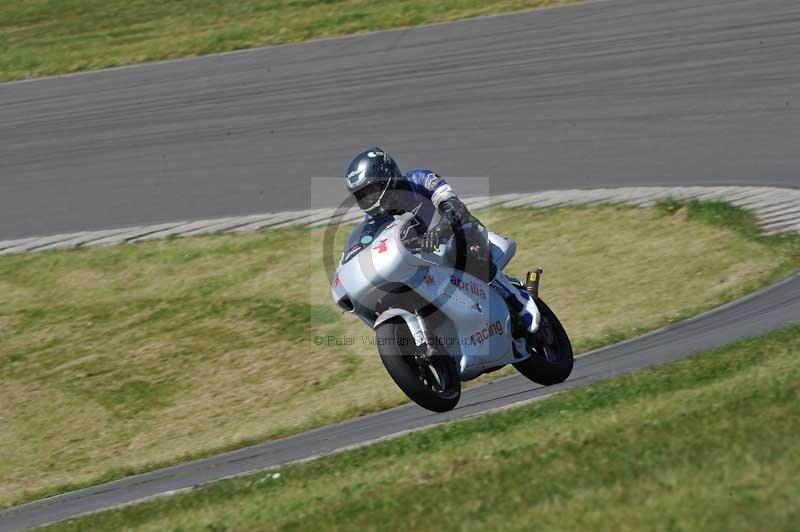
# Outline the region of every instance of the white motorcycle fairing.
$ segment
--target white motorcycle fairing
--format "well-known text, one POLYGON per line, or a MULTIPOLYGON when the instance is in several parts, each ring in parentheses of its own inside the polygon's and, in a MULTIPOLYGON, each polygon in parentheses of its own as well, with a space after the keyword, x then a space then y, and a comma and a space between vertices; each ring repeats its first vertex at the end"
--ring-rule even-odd
MULTIPOLYGON (((406 213, 385 227, 362 247, 346 253, 336 272, 332 286, 332 296, 339 307, 358 316, 373 328, 392 318, 402 318, 408 326, 417 345, 425 344, 439 353, 445 352, 455 357, 458 364, 461 380, 468 380, 476 377, 486 370, 523 360, 528 357, 516 357, 512 345, 509 311, 505 302, 489 285, 476 277, 448 266, 438 253, 413 254, 405 247, 403 239, 416 222, 413 213, 406 213), (428 317, 417 308, 391 307, 378 312, 385 297, 399 286, 416 294, 415 299, 424 302, 428 317), (431 308, 436 315, 430 316, 431 308)), ((516 249, 512 240, 490 233, 493 260, 498 267, 507 264, 516 249)))

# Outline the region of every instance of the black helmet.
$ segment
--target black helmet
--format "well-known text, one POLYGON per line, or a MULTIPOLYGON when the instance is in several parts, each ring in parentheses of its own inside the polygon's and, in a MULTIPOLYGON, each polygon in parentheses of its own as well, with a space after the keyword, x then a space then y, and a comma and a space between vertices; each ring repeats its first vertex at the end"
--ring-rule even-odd
POLYGON ((355 156, 348 166, 345 179, 348 190, 355 198, 360 208, 366 213, 375 216, 385 214, 389 211, 397 184, 397 178, 403 177, 400 169, 395 161, 383 150, 377 147, 371 147, 355 156))

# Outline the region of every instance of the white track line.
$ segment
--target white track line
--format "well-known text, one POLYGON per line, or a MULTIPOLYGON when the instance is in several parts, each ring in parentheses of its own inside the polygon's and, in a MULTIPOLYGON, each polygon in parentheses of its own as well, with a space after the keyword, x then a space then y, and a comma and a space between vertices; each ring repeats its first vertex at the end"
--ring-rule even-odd
MULTIPOLYGON (((730 186, 709 187, 689 186, 685 187, 631 187, 558 190, 466 198, 464 202, 474 210, 497 204, 509 208, 523 207, 538 208, 609 203, 639 206, 650 206, 663 199, 720 201, 727 202, 749 210, 756 216, 761 227, 769 234, 781 232, 800 232, 800 190, 774 187, 730 186)), ((324 226, 342 216, 340 221, 348 222, 361 218, 361 214, 355 207, 343 213, 331 208, 325 208, 188 221, 180 221, 124 228, 91 231, 0 241, 0 255, 61 249, 110 245, 147 240, 163 239, 172 236, 190 236, 214 233, 240 232, 252 232, 268 228, 324 226)))

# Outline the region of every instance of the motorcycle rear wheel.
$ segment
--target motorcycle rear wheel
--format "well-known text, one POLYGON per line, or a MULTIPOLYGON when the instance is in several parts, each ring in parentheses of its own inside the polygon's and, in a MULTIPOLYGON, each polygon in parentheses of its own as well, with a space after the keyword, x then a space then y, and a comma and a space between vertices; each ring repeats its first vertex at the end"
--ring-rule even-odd
POLYGON ((392 379, 409 398, 422 407, 435 412, 445 412, 453 409, 460 399, 461 387, 459 372, 454 359, 448 355, 434 355, 426 358, 426 347, 416 345, 408 327, 403 320, 391 320, 378 326, 376 336, 381 361, 392 379))
POLYGON ((516 369, 527 378, 539 384, 546 385, 552 385, 562 382, 567 379, 573 368, 574 359, 571 344, 567 334, 554 312, 542 300, 537 298, 536 303, 541 315, 540 329, 528 338, 527 346, 531 356, 523 361, 513 364, 516 369))

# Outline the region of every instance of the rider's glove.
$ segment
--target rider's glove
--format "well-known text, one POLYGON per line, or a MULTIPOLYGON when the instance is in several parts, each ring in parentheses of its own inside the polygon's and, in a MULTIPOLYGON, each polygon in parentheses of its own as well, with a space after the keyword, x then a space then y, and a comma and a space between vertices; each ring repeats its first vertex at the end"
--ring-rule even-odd
POLYGON ((452 229, 449 224, 443 222, 434 227, 419 237, 419 250, 426 252, 431 252, 437 248, 449 238, 453 234, 452 229))
POLYGON ((443 221, 445 221, 455 230, 471 222, 479 222, 469 211, 461 200, 454 196, 439 203, 439 211, 441 212, 443 221))

